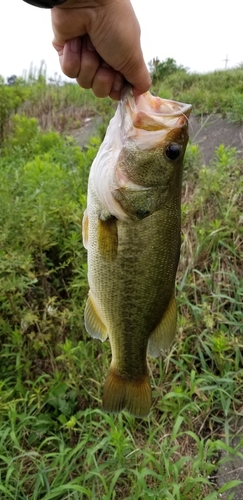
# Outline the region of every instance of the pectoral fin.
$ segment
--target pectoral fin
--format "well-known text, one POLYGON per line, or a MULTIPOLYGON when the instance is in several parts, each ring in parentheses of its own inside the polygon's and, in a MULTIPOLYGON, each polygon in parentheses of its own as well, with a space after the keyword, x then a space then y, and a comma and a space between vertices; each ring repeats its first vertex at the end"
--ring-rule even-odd
POLYGON ((149 338, 148 347, 148 354, 153 357, 158 357, 161 353, 161 351, 165 351, 169 349, 173 341, 175 336, 177 315, 175 298, 173 294, 166 311, 163 316, 162 319, 153 332, 149 338))
POLYGON ((101 256, 107 260, 114 260, 117 255, 118 242, 117 225, 117 218, 111 216, 105 220, 101 218, 99 219, 98 228, 98 241, 99 249, 101 256))
POLYGON ((94 338, 100 339, 102 341, 106 340, 107 336, 107 330, 100 318, 96 308, 95 309, 95 304, 91 297, 89 296, 87 300, 85 309, 84 313, 84 317, 85 327, 88 333, 94 338))

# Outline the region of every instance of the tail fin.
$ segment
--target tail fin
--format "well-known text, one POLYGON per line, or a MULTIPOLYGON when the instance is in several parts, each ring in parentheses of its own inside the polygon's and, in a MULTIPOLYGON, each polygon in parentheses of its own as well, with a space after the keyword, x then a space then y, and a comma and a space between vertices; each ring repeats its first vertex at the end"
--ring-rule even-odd
POLYGON ((134 416, 139 417, 146 417, 150 411, 151 403, 151 390, 148 373, 135 379, 130 379, 120 376, 114 368, 110 368, 105 383, 102 404, 104 411, 117 413, 124 409, 134 416))

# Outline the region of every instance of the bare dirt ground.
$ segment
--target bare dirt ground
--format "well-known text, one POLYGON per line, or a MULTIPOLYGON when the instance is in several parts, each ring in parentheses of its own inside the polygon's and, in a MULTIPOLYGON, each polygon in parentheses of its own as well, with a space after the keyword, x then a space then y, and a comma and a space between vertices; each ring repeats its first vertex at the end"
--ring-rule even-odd
POLYGON ((92 116, 84 119, 82 127, 78 129, 72 130, 70 133, 76 140, 79 146, 83 147, 87 146, 91 137, 97 135, 98 131, 98 127, 102 124, 102 118, 99 116, 92 116))
POLYGON ((234 147, 243 158, 243 124, 235 123, 230 122, 227 118, 223 118, 219 115, 213 114, 213 115, 198 117, 192 116, 189 121, 189 133, 191 142, 198 144, 201 150, 202 164, 209 164, 213 157, 215 149, 221 144, 230 147, 234 147))
MULTIPOLYGON (((225 450, 221 456, 222 464, 219 469, 216 477, 216 481, 219 487, 225 486, 225 483, 236 480, 243 481, 243 460, 241 456, 234 454, 230 454, 225 450)), ((235 452, 242 455, 243 451, 243 447, 242 445, 243 439, 242 430, 243 432, 242 419, 240 428, 238 422, 236 433, 232 438, 230 445, 235 452)), ((234 500, 243 500, 243 484, 240 484, 223 493, 220 498, 222 500, 227 500, 232 497, 229 495, 234 493, 234 500)))

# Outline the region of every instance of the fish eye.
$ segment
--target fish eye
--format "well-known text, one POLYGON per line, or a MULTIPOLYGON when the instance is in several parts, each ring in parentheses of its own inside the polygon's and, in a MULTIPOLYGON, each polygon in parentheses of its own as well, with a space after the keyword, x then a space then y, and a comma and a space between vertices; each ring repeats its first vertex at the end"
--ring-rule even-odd
POLYGON ((180 155, 181 151, 180 146, 178 144, 174 143, 167 147, 165 153, 168 159, 173 160, 177 159, 180 155))

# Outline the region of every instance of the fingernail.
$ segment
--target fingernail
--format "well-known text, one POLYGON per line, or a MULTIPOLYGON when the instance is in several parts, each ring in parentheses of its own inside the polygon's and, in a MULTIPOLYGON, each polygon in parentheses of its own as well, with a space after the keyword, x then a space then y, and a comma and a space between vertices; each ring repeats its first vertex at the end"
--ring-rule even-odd
POLYGON ((80 52, 81 42, 80 38, 75 38, 70 40, 70 48, 71 52, 75 53, 79 53, 80 52))

